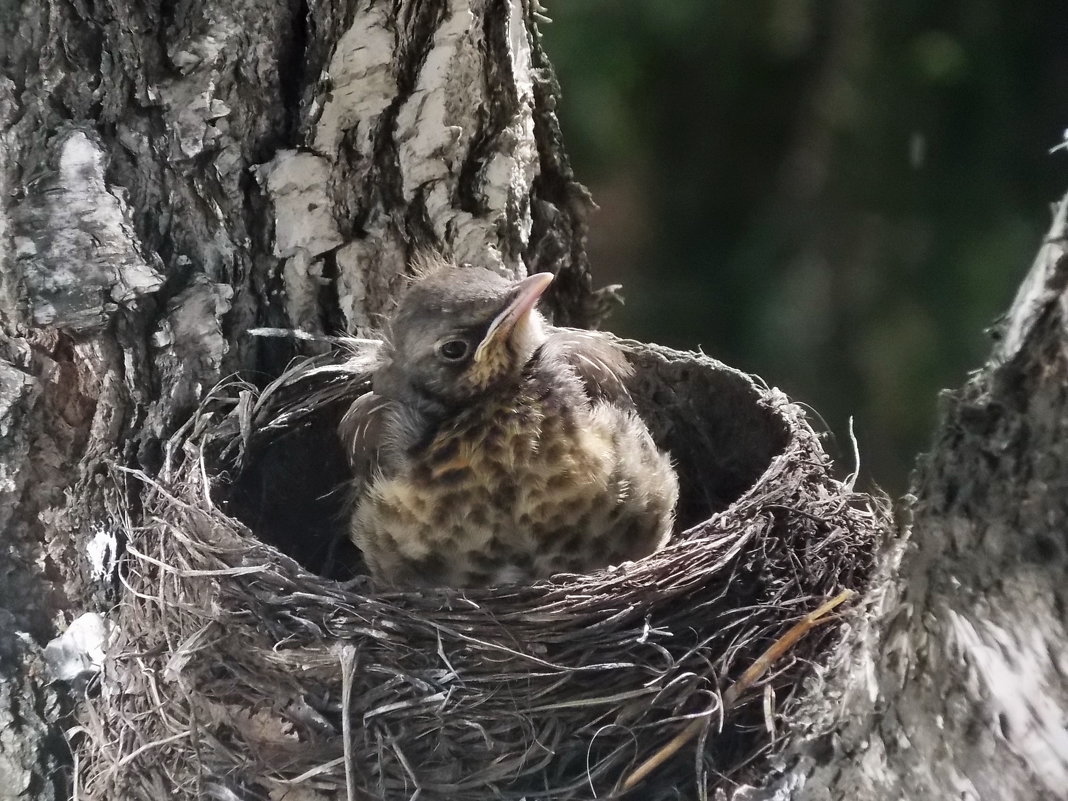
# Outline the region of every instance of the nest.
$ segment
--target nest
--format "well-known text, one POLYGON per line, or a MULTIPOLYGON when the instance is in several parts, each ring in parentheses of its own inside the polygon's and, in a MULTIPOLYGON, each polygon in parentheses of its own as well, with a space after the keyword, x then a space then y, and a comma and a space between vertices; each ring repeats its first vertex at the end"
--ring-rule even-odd
POLYGON ((654 434, 676 459, 682 484, 678 530, 667 548, 645 559, 588 575, 558 576, 531 586, 476 590, 377 591, 367 577, 345 574, 353 560, 335 549, 343 465, 332 430, 347 401, 362 390, 360 377, 331 363, 306 362, 261 392, 237 383, 218 389, 170 444, 167 466, 156 479, 117 470, 111 510, 128 537, 121 600, 111 615, 116 633, 99 692, 86 706, 76 791, 79 798, 362 799, 665 799, 710 797, 712 789, 765 776, 769 758, 788 740, 791 712, 803 700, 805 679, 831 653, 838 624, 805 625, 806 616, 846 590, 864 590, 878 533, 888 526, 883 506, 832 477, 829 461, 800 409, 779 393, 705 356, 635 344, 632 394, 654 434))

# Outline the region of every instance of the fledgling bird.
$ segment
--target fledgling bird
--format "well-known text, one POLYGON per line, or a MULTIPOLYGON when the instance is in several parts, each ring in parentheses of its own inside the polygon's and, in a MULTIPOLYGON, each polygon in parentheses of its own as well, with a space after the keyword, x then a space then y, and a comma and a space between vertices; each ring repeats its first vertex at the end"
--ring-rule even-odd
POLYGON ((432 265, 413 281, 387 326, 382 358, 373 375, 372 390, 352 403, 339 428, 355 476, 350 536, 362 552, 372 575, 392 585, 472 587, 527 582, 561 572, 585 572, 645 556, 663 546, 671 532, 679 485, 668 455, 659 450, 633 406, 623 380, 632 372, 621 346, 603 334, 549 326, 535 307, 554 277, 544 272, 511 282, 486 269, 441 263, 432 265))

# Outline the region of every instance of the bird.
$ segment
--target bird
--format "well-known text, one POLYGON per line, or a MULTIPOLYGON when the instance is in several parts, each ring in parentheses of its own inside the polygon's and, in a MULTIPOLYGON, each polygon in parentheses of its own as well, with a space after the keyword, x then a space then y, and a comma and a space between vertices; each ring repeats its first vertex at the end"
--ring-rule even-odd
POLYGON ((633 373, 623 343, 603 333, 549 325, 537 306, 554 277, 546 271, 512 281, 489 269, 434 258, 423 262, 386 324, 369 391, 354 400, 337 429, 352 470, 348 535, 361 551, 371 577, 395 587, 490 587, 530 583, 561 573, 585 573, 645 557, 664 546, 671 534, 679 482, 669 454, 658 447, 627 392, 626 379, 633 373))

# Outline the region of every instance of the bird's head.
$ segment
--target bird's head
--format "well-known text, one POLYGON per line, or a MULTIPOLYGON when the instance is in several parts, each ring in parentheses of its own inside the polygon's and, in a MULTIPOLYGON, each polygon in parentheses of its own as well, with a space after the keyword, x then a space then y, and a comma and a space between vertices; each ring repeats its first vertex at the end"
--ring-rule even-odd
POLYGON ((389 323, 385 364, 375 373, 374 392, 431 409, 452 409, 516 378, 546 337, 544 319, 535 306, 553 279, 552 273, 539 273, 517 281, 508 280, 484 268, 439 266, 414 280, 389 323))

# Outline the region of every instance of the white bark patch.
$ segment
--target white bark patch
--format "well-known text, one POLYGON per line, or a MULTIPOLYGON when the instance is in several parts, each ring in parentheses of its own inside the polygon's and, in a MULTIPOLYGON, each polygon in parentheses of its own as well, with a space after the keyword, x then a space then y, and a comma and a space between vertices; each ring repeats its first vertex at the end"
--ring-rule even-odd
POLYGON ((163 281, 155 255, 149 258, 142 254, 131 224, 129 208, 121 189, 109 187, 104 181, 105 163, 103 150, 82 131, 73 132, 58 144, 57 171, 34 186, 34 191, 14 209, 16 255, 15 266, 28 299, 32 320, 35 325, 52 325, 77 331, 88 331, 101 327, 118 304, 129 304, 144 295, 158 291, 163 281))
POLYGON ((402 273, 406 258, 403 247, 392 238, 383 236, 355 240, 337 251, 336 257, 338 269, 337 289, 339 307, 346 321, 348 331, 364 329, 378 330, 381 326, 381 318, 372 318, 368 311, 368 297, 390 297, 395 294, 383 277, 402 273), (389 271, 380 269, 383 264, 396 265, 396 269, 389 271))
POLYGON ((74 620, 63 634, 50 641, 44 648, 44 658, 54 678, 64 681, 71 681, 85 675, 98 673, 103 669, 105 648, 109 639, 111 627, 108 621, 98 613, 85 613, 74 620))
POLYGON ((356 13, 350 28, 339 40, 328 68, 331 89, 324 102, 314 136, 314 150, 332 159, 344 134, 357 127, 356 146, 360 153, 368 154, 370 149, 370 135, 378 118, 394 98, 398 90, 392 68, 395 40, 390 28, 391 11, 387 4, 371 3, 356 13))
POLYGON ((367 244, 356 240, 337 251, 338 275, 337 289, 339 307, 346 320, 347 330, 355 330, 359 327, 369 327, 370 323, 366 310, 366 288, 362 278, 369 272, 366 266, 366 260, 369 255, 367 244))
POLYGON ((146 431, 158 433, 165 432, 175 409, 184 410, 192 407, 202 399, 204 393, 219 381, 222 361, 229 348, 220 320, 230 309, 234 290, 230 285, 211 282, 202 275, 195 275, 188 287, 174 297, 169 306, 167 315, 153 335, 154 367, 163 390, 161 400, 150 409, 145 424, 146 431))
POLYGON ((454 208, 454 190, 472 137, 478 126, 478 109, 487 102, 481 91, 481 31, 477 30, 470 3, 460 0, 452 5, 452 12, 438 28, 412 94, 398 112, 396 138, 404 199, 410 203, 421 192, 438 240, 450 244, 453 255, 460 261, 483 261, 488 256, 498 264, 486 265, 500 268, 500 259, 493 250, 487 253, 487 243, 496 242, 495 222, 504 216, 505 208, 496 206, 486 220, 454 208))
POLYGON ((499 229, 510 213, 521 208, 519 226, 524 239, 529 235, 531 221, 526 201, 538 169, 533 116, 534 101, 530 67, 530 45, 523 23, 521 3, 511 2, 508 21, 510 71, 519 111, 497 139, 498 148, 480 167, 478 187, 489 213, 479 217, 453 207, 457 181, 480 121, 480 110, 488 101, 482 91, 482 51, 486 44, 469 2, 456 1, 435 35, 433 45, 420 71, 413 93, 398 113, 396 137, 404 198, 410 202, 421 193, 438 238, 449 245, 456 260, 480 262, 503 271, 508 267, 487 243, 497 242, 499 229))
MULTIPOLYGON (((1063 681, 1050 649, 1064 649, 1065 636, 1050 639, 1050 629, 1024 624, 1011 631, 988 620, 975 620, 951 610, 948 617, 953 643, 971 668, 969 678, 975 696, 987 699, 990 728, 996 731, 1003 728, 1008 746, 1027 763, 1033 775, 1053 793, 1063 792, 1068 785, 1068 733, 1060 708, 1047 700, 1056 696, 1056 689, 1063 681)), ((1056 620, 1055 616, 1041 615, 1047 623, 1056 620)))
POLYGON ((325 158, 309 153, 286 150, 278 153, 272 161, 258 168, 257 173, 273 201, 275 210, 275 255, 288 259, 300 253, 312 258, 341 245, 343 241, 332 213, 332 203, 326 191, 331 172, 330 164, 325 158))
POLYGON ((288 150, 279 152, 271 162, 258 168, 257 174, 273 201, 275 212, 275 255, 286 258, 283 274, 286 288, 285 301, 290 319, 295 326, 304 330, 317 331, 319 327, 319 293, 323 284, 322 263, 317 257, 342 245, 344 241, 332 213, 333 203, 325 190, 331 174, 331 165, 325 158, 310 153, 288 150))
MULTIPOLYGON (((480 32, 475 29, 475 18, 467 2, 455 2, 451 16, 446 18, 435 33, 433 45, 423 64, 414 90, 398 113, 396 137, 403 181, 404 199, 411 202, 421 188, 436 181, 445 181, 455 176, 478 122, 477 110, 486 100, 478 87, 481 81, 481 65, 479 59, 480 32)), ((437 214, 432 209, 429 217, 436 220, 437 214)))
POLYGON ((89 563, 89 572, 93 579, 99 581, 105 581, 111 578, 117 555, 117 537, 114 530, 98 525, 93 534, 86 543, 85 547, 86 557, 89 563))
POLYGON ((179 352, 184 349, 197 353, 200 361, 214 369, 218 368, 228 348, 227 342, 221 331, 220 319, 230 308, 234 288, 227 284, 212 283, 198 274, 187 289, 178 294, 171 303, 170 311, 153 338, 153 345, 174 349, 179 352))
MULTIPOLYGON (((0 197, 10 198, 12 188, 8 183, 8 177, 17 174, 12 168, 11 159, 16 152, 15 135, 11 124, 15 116, 17 105, 15 101, 15 85, 10 79, 0 76, 0 197)), ((21 290, 12 259, 14 249, 7 246, 11 235, 6 202, 0 202, 0 300, 4 309, 15 309, 21 290)))
MULTIPOLYGON (((501 138, 501 147, 484 168, 482 190, 488 207, 499 211, 494 220, 494 225, 509 208, 515 213, 523 242, 528 240, 532 224, 528 200, 532 193, 533 183, 539 172, 539 164, 534 127, 534 90, 531 72, 531 46, 528 32, 524 22, 521 2, 511 2, 508 20, 508 38, 511 73, 519 109, 506 129, 506 135, 501 138)), ((474 243, 464 243, 468 249, 474 243)))
POLYGON ((527 244, 532 226, 530 200, 539 167, 534 121, 533 47, 520 0, 510 2, 505 15, 470 0, 449 0, 433 31, 398 26, 395 9, 375 3, 363 4, 338 42, 321 82, 326 88, 309 111, 311 154, 282 154, 258 171, 276 205, 277 255, 293 260, 301 250, 306 255, 286 266, 287 291, 302 293, 291 305, 301 313, 291 322, 305 329, 314 328, 310 299, 320 291, 314 264, 323 251, 336 249, 338 306, 351 329, 375 327, 366 310, 381 310, 394 289, 381 278, 406 272, 409 244, 397 229, 406 207, 422 207, 418 218, 430 222, 430 240, 452 259, 478 263, 512 276, 522 268, 515 256, 527 244), (345 214, 357 210, 362 231, 359 242, 343 241, 332 215, 341 195, 345 214), (408 96, 403 96, 397 78, 400 49, 418 70, 408 96), (366 179, 375 172, 385 178, 389 196, 398 185, 403 201, 398 210, 384 208, 395 199, 379 196, 366 179), (391 130, 382 130, 381 118, 401 98, 391 130), (378 148, 391 136, 397 160, 378 148), (500 120, 501 108, 513 111, 512 118, 500 120), (342 140, 345 144, 344 158, 338 156, 342 140), (469 207, 460 197, 475 199, 469 207))
MULTIPOLYGON (((538 173, 538 156, 536 150, 533 113, 534 107, 533 84, 530 73, 530 44, 519 3, 512 3, 508 23, 508 39, 513 81, 519 102, 520 113, 516 115, 509 128, 514 145, 496 153, 485 171, 484 192, 488 205, 495 209, 503 209, 529 195, 534 180, 538 173)), ((527 209, 520 220, 524 241, 529 235, 532 222, 527 209)))

